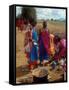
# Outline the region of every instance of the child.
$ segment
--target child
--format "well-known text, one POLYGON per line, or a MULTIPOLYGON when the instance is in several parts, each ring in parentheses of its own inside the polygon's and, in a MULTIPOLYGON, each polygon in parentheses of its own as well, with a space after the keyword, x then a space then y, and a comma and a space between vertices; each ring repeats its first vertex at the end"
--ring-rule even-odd
POLYGON ((49 56, 50 51, 49 53, 50 42, 49 33, 47 27, 47 22, 45 20, 43 23, 43 28, 39 36, 39 56, 40 62, 44 65, 48 62, 49 56))

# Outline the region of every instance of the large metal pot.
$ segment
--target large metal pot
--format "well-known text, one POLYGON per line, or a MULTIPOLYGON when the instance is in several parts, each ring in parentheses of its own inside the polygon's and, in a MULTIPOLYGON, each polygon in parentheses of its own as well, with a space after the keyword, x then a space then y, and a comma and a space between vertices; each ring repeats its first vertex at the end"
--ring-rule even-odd
POLYGON ((40 67, 32 71, 33 79, 33 83, 43 83, 48 82, 48 72, 46 68, 47 67, 40 67))

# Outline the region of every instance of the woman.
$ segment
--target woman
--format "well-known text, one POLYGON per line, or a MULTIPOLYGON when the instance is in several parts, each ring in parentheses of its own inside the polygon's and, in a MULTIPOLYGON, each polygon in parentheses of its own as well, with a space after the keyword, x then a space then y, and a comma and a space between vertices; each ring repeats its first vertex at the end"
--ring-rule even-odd
POLYGON ((30 68, 32 69, 37 66, 38 54, 38 36, 36 30, 36 23, 32 18, 31 22, 32 28, 31 33, 32 31, 32 45, 30 53, 30 68))
POLYGON ((54 38, 55 50, 55 54, 53 58, 54 59, 57 64, 59 59, 60 46, 60 42, 61 38, 57 35, 56 34, 54 38))
POLYGON ((61 58, 65 58, 66 56, 66 39, 64 38, 61 39, 59 36, 55 36, 54 40, 56 53, 55 54, 54 59, 57 61, 61 59, 61 58))
POLYGON ((31 50, 32 44, 32 33, 30 29, 30 25, 29 22, 26 26, 25 36, 24 45, 25 52, 27 59, 28 57, 28 62, 30 57, 29 56, 31 50))
POLYGON ((50 44, 50 39, 49 35, 50 37, 47 27, 47 22, 45 20, 43 23, 43 28, 39 36, 39 57, 40 61, 44 66, 46 62, 48 62, 50 51, 49 52, 50 44))
POLYGON ((63 37, 60 41, 60 50, 59 55, 59 59, 67 57, 66 56, 66 39, 64 38, 63 37))
POLYGON ((54 35, 52 34, 50 34, 50 55, 53 57, 55 53, 55 48, 54 39, 54 35))

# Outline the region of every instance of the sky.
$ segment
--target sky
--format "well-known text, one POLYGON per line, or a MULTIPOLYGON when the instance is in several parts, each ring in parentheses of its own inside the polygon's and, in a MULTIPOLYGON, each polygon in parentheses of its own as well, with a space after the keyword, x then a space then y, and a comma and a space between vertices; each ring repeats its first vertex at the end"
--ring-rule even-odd
MULTIPOLYGON (((64 9, 57 9, 53 8, 55 9, 51 8, 34 8, 36 9, 37 19, 52 19, 50 18, 56 19, 65 20, 66 18, 66 10, 64 9)), ((16 9, 16 16, 17 16, 22 13, 22 7, 17 6, 16 9)))

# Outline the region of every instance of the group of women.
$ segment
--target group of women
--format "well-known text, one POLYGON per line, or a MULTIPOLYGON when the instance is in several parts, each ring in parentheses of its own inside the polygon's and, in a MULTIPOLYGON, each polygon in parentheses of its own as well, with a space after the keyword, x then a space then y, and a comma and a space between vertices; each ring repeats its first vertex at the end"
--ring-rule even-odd
MULTIPOLYGON (((62 59, 64 60, 66 58, 66 39, 65 37, 61 37, 61 39, 58 35, 50 34, 47 27, 47 21, 43 21, 43 27, 40 31, 38 35, 36 27, 36 22, 32 20, 34 22, 29 22, 25 23, 25 38, 24 45, 25 53, 28 59, 29 67, 31 69, 32 69, 39 65, 45 66, 46 65, 53 61, 56 63, 56 66, 58 62, 62 59), (52 60, 51 62, 51 58, 52 56, 52 60)), ((60 64, 63 65, 64 67, 64 64, 60 64)), ((66 61, 62 61, 64 62, 66 61)))

